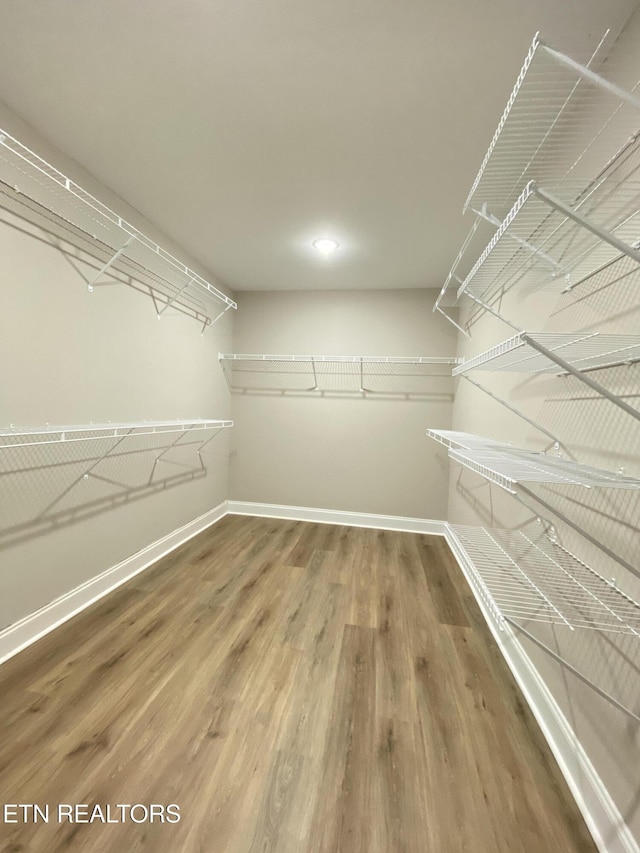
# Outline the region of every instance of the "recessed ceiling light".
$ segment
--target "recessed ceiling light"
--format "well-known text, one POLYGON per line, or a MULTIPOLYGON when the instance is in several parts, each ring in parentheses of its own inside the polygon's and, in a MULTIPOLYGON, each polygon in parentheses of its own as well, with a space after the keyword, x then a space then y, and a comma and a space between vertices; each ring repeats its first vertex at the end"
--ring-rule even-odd
POLYGON ((336 240, 329 238, 317 238, 312 243, 313 247, 326 257, 340 247, 339 244, 336 240))

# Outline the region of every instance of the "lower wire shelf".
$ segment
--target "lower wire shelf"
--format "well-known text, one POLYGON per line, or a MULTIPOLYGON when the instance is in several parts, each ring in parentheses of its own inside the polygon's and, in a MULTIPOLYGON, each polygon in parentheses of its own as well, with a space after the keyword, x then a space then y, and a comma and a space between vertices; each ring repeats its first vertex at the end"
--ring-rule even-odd
POLYGON ((456 525, 449 525, 448 541, 457 558, 464 566, 472 584, 501 628, 506 620, 553 623, 570 629, 585 628, 640 636, 640 605, 558 543, 542 537, 536 542, 523 532, 456 525))
POLYGON ((635 490, 640 489, 640 479, 542 453, 515 448, 505 443, 501 444, 486 438, 469 434, 429 429, 426 434, 449 447, 450 458, 511 493, 515 495, 517 483, 537 483, 553 485, 564 485, 635 490))

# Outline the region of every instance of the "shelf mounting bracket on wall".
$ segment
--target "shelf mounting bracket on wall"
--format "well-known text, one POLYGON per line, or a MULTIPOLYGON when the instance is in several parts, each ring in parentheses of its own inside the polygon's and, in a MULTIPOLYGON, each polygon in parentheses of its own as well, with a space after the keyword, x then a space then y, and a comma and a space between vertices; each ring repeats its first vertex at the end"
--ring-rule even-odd
POLYGON ((548 430, 537 423, 531 418, 472 378, 465 374, 461 374, 462 378, 466 380, 517 416, 545 435, 550 438, 556 447, 562 446, 560 439, 548 430))
POLYGON ((640 110, 640 100, 631 93, 596 73, 587 66, 576 61, 567 55, 551 47, 544 40, 539 39, 540 47, 559 64, 564 65, 579 75, 593 84, 601 88, 623 101, 640 110))
POLYGON ((588 386, 600 396, 606 399, 624 411, 636 420, 640 421, 640 411, 632 407, 622 399, 597 382, 552 350, 546 347, 525 331, 499 313, 490 305, 470 292, 465 291, 467 296, 487 311, 513 329, 519 334, 522 341, 554 363, 564 372, 573 376, 588 386))
POLYGON ((100 279, 118 259, 125 251, 127 247, 131 244, 134 239, 132 234, 126 241, 102 267, 94 277, 94 278, 89 281, 87 286, 89 292, 93 292, 94 286, 98 283, 100 279))
POLYGON ((203 335, 207 328, 211 327, 217 323, 220 318, 231 308, 236 306, 229 304, 228 303, 223 310, 219 312, 213 320, 205 319, 201 333, 203 335))
POLYGON ((192 276, 181 288, 175 295, 168 299, 164 306, 159 310, 157 312, 158 319, 160 319, 162 315, 170 306, 176 302, 179 298, 188 288, 195 280, 195 276, 192 276))

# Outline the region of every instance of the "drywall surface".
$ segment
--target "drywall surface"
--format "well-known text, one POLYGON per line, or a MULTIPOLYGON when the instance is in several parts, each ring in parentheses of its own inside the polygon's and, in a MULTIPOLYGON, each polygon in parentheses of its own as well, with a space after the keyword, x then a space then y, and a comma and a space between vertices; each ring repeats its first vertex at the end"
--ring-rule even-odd
MULTIPOLYGON (((351 511, 441 519, 445 517, 448 464, 428 443, 424 433, 429 424, 447 429, 451 417, 452 379, 441 375, 418 380, 404 376, 368 379, 365 384, 376 391, 359 393, 357 377, 336 375, 326 391, 313 391, 313 374, 300 377, 295 390, 288 375, 268 377, 246 376, 243 390, 233 391, 234 428, 231 479, 231 499, 351 511)), ((431 312, 435 291, 392 291, 298 292, 241 292, 234 330, 234 353, 398 356, 452 356, 455 346, 455 328, 431 312)))
MULTIPOLYGON (((86 280, 96 273, 96 261, 72 245, 6 208, 0 206, 0 257, 3 299, 0 317, 0 362, 3 366, 0 393, 0 424, 17 426, 230 417, 230 395, 216 364, 216 352, 231 345, 231 313, 202 336, 196 320, 167 311, 159 322, 151 298, 126 284, 98 286, 89 294, 86 280)), ((125 439, 119 444, 112 439, 0 451, 0 628, 7 626, 200 515, 228 497, 228 429, 212 440, 198 457, 195 446, 168 447, 179 435, 125 439)), ((0 112, 0 125, 192 267, 198 266, 132 210, 5 109, 0 112)))
MULTIPOLYGON (((525 496, 529 509, 497 487, 469 471, 452 464, 449 504, 449 522, 524 530, 534 540, 543 533, 535 518, 539 516, 554 524, 561 543, 606 578, 614 578, 621 589, 637 599, 640 595, 640 580, 558 517, 560 512, 632 566, 638 567, 640 521, 639 492, 533 485, 529 489, 552 508, 546 508, 536 499, 525 496)), ((573 377, 475 371, 468 375, 539 424, 558 439, 562 457, 630 475, 640 476, 640 423, 573 377)), ((640 844, 640 731, 637 722, 617 709, 525 638, 521 639, 635 837, 640 844)), ((563 281, 535 294, 516 289, 509 292, 500 303, 500 312, 519 327, 530 331, 637 334, 640 321, 640 273, 632 262, 610 266, 570 292, 561 294, 563 281)), ((640 715, 640 644, 637 636, 547 626, 530 620, 525 627, 593 682, 640 715)), ((462 378, 457 383, 453 420, 454 429, 512 442, 517 446, 556 453, 553 438, 540 432, 462 378)), ((461 323, 470 325, 471 341, 459 336, 459 355, 471 357, 514 334, 513 329, 493 317, 468 308, 461 313, 461 323)), ((618 81, 631 88, 640 77, 640 14, 634 15, 611 57, 618 81)), ((640 410, 640 364, 590 372, 590 377, 640 410)))

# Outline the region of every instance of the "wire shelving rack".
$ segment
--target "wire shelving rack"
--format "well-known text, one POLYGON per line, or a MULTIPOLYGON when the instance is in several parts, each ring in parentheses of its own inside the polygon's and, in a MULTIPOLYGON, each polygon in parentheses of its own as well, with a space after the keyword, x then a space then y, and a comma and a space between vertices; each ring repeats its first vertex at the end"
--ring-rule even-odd
POLYGON ((335 382, 352 379, 362 392, 371 391, 366 382, 377 379, 416 379, 432 377, 451 377, 453 367, 461 362, 457 357, 445 357, 355 356, 255 354, 226 354, 220 353, 218 357, 230 388, 237 387, 241 380, 262 375, 270 375, 285 380, 300 379, 307 390, 322 390, 331 387, 335 382))
MULTIPOLYGON (((565 293, 585 284, 591 293, 618 281, 633 288, 640 273, 640 85, 614 83, 616 68, 608 55, 608 34, 589 57, 581 57, 579 62, 549 46, 537 33, 462 210, 474 213, 475 220, 434 305, 469 338, 474 320, 485 311, 510 326, 512 337, 454 367, 453 376, 461 376, 551 439, 555 453, 537 453, 469 433, 427 429, 427 434, 448 448, 448 457, 506 491, 528 509, 541 506, 637 579, 640 571, 542 493, 528 484, 639 491, 640 479, 576 462, 560 455, 561 440, 549 430, 468 376, 474 370, 571 375, 639 421, 640 413, 624 397, 595 381, 590 372, 640 362, 640 336, 584 332, 554 333, 525 331, 503 316, 502 297, 512 289, 527 294, 548 287, 565 293), (463 327, 447 314, 466 296, 477 308, 463 327), (496 229, 482 248, 475 250, 482 221, 496 229)), ((559 543, 550 521, 545 533, 534 539, 523 532, 447 525, 447 540, 485 611, 503 631, 513 626, 607 700, 639 723, 638 711, 609 693, 542 641, 545 631, 540 627, 534 637, 526 626, 539 622, 571 631, 581 629, 640 637, 640 605, 559 543)))
POLYGON ((603 180, 592 193, 586 193, 580 202, 565 202, 553 192, 533 182, 528 184, 458 289, 458 298, 464 294, 487 301, 515 287, 530 291, 558 282, 567 288, 573 279, 581 281, 603 266, 625 255, 640 264, 640 252, 636 246, 640 229, 640 183, 633 181, 611 182, 603 180))
POLYGON ((544 537, 534 540, 523 532, 454 525, 449 525, 457 557, 463 562, 474 582, 475 587, 498 623, 502 625, 505 619, 547 622, 572 629, 583 628, 631 634, 640 637, 640 605, 562 546, 544 537))
POLYGON ((520 483, 536 483, 549 485, 578 486, 589 488, 604 488, 640 490, 640 479, 628 476, 620 472, 613 472, 558 457, 517 448, 465 433, 456 433, 453 438, 442 431, 428 430, 426 434, 447 445, 450 458, 512 494, 517 494, 516 486, 520 483))
POLYGON ((491 447, 510 447, 511 445, 507 442, 501 442, 491 439, 461 431, 446 430, 434 429, 430 428, 425 431, 427 435, 445 446, 454 449, 467 449, 491 447))
POLYGON ((616 335, 595 333, 585 334, 540 333, 520 333, 453 368, 453 375, 460 375, 476 369, 491 371, 519 372, 533 374, 562 372, 557 364, 550 361, 544 350, 556 354, 580 371, 587 371, 632 364, 640 361, 640 335, 616 335), (533 348, 531 341, 538 343, 541 349, 533 348))
POLYGON ((614 138, 623 138, 637 131, 637 111, 640 105, 635 86, 630 92, 611 81, 611 69, 601 74, 611 38, 606 33, 591 55, 582 63, 553 48, 537 33, 532 42, 509 99, 462 210, 486 204, 494 215, 504 217, 513 200, 530 180, 554 184, 569 182, 583 184, 594 174, 594 142, 598 141, 599 157, 610 157, 616 152, 605 145, 608 126, 615 124, 614 138), (576 150, 576 145, 583 129, 588 143, 576 150))
POLYGON ((100 285, 133 278, 143 283, 153 299, 159 317, 169 308, 181 309, 201 322, 204 329, 213 324, 228 310, 238 307, 233 300, 150 238, 4 130, 0 130, 0 178, 3 196, 10 200, 13 193, 14 205, 29 207, 67 232, 70 238, 81 239, 81 247, 101 263, 99 270, 88 283, 89 291, 100 285))
MULTIPOLYGON (((597 175, 596 186, 619 158, 625 161, 636 144, 640 103, 636 84, 630 92, 609 79, 612 68, 603 76, 601 72, 611 40, 607 32, 590 56, 579 62, 549 45, 536 33, 511 94, 463 208, 474 212, 475 220, 433 307, 456 325, 447 310, 457 305, 463 291, 460 270, 480 222, 484 221, 498 227, 508 214, 514 199, 524 193, 527 185, 534 181, 559 195, 570 206, 580 205, 594 192, 593 174, 597 175), (581 135, 589 141, 576 151, 576 143, 581 135), (618 150, 616 140, 625 140, 623 148, 618 150)), ((546 278, 556 279, 559 273, 568 274, 567 257, 560 262, 540 247, 540 238, 531 222, 521 235, 518 229, 506 230, 507 237, 519 244, 525 258, 528 251, 547 263, 546 278), (529 240, 535 234, 537 241, 529 240)))
POLYGON ((122 439, 130 437, 177 433, 182 434, 200 432, 204 430, 219 430, 233 426, 233 420, 191 419, 193 420, 175 420, 114 423, 102 423, 32 426, 0 428, 0 449, 4 449, 106 439, 122 439))

